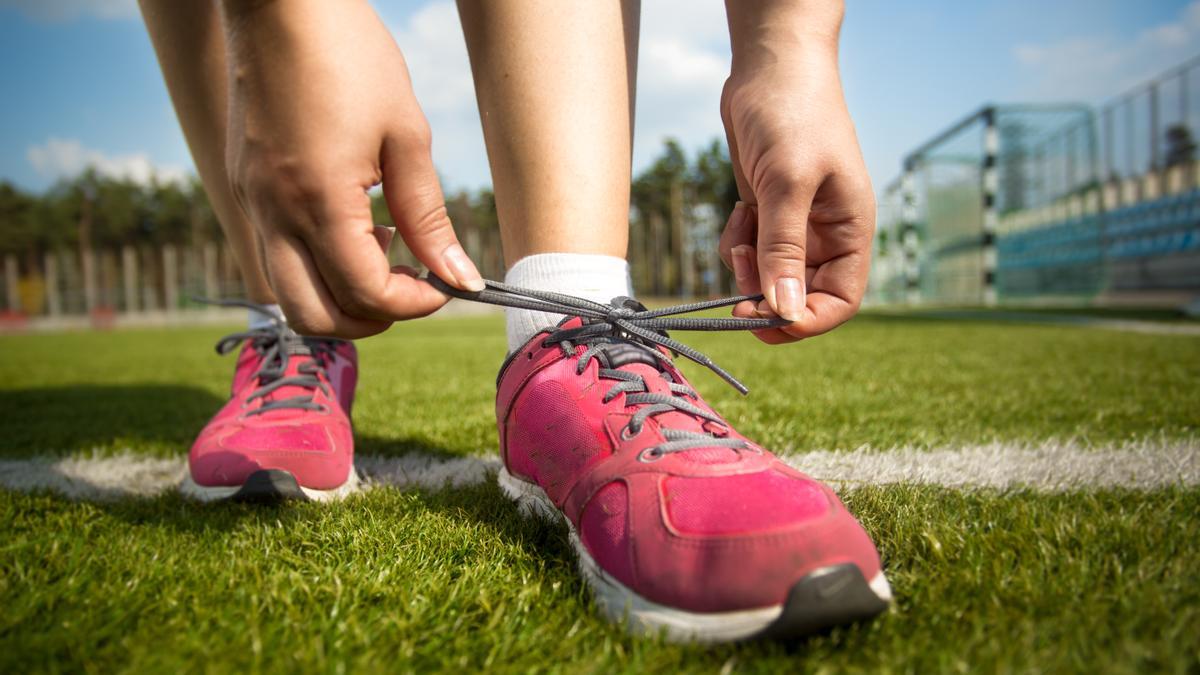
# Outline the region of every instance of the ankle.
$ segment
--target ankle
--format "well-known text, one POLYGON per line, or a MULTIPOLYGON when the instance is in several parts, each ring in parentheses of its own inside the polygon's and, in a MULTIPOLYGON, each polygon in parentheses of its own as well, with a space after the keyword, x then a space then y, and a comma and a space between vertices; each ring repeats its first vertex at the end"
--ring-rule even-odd
MULTIPOLYGON (((541 253, 522 258, 510 267, 505 277, 505 283, 526 288, 550 291, 576 296, 602 303, 608 303, 613 297, 633 295, 628 263, 622 258, 607 255, 572 253, 541 253)), ((541 329, 555 324, 562 319, 562 315, 523 309, 505 309, 509 351, 517 350, 541 329)))

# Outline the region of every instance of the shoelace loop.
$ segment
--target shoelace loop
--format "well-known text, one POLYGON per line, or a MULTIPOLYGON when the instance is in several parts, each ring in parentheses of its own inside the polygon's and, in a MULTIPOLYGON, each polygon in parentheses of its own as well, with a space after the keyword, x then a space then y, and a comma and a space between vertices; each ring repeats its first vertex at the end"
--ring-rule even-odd
POLYGON ((654 346, 664 347, 710 369, 742 394, 749 392, 743 384, 701 352, 670 338, 665 331, 674 329, 708 331, 750 330, 788 325, 785 319, 689 318, 672 316, 703 310, 734 305, 745 300, 760 301, 763 296, 739 296, 649 310, 632 298, 618 296, 608 305, 558 293, 521 288, 493 281, 485 281, 485 289, 477 292, 462 291, 449 285, 431 273, 428 279, 438 290, 453 297, 507 307, 521 308, 582 317, 585 324, 574 328, 553 327, 542 345, 558 344, 566 355, 573 355, 576 344, 588 347, 579 357, 575 372, 582 374, 592 359, 601 360, 598 377, 618 381, 604 394, 604 403, 624 393, 626 405, 638 408, 622 430, 622 437, 628 441, 641 432, 646 420, 656 415, 674 411, 684 412, 718 428, 707 433, 658 427, 666 442, 640 450, 637 459, 643 462, 653 462, 671 453, 700 448, 723 447, 735 450, 757 450, 746 441, 728 436, 729 430, 721 418, 692 402, 700 400, 698 394, 688 386, 677 382, 665 367, 658 368, 661 377, 665 378, 670 393, 652 393, 641 375, 610 367, 609 353, 620 345, 633 344, 661 364, 669 364, 671 360, 654 346))
MULTIPOLYGON (((522 288, 485 279, 485 289, 481 291, 464 291, 449 285, 431 272, 427 279, 436 289, 452 297, 501 306, 582 317, 586 322, 578 328, 557 330, 556 338, 575 340, 606 336, 625 339, 636 344, 640 341, 664 347, 711 370, 742 394, 749 393, 744 385, 705 354, 667 336, 668 330, 716 331, 751 330, 779 327, 791 323, 781 318, 744 319, 740 318, 680 317, 676 315, 735 305, 746 300, 757 302, 763 300, 763 295, 747 295, 676 305, 654 310, 647 309, 633 298, 617 297, 608 305, 560 293, 522 288)), ((660 358, 665 358, 655 350, 651 350, 660 358)))
POLYGON ((328 397, 332 396, 329 388, 319 376, 325 374, 324 362, 333 358, 335 339, 301 337, 263 306, 251 302, 233 299, 221 300, 193 299, 202 303, 228 307, 245 307, 272 318, 271 326, 234 333, 223 337, 216 344, 217 354, 226 355, 248 340, 261 355, 262 359, 259 369, 253 375, 261 385, 246 398, 247 403, 257 399, 265 399, 260 407, 245 413, 250 416, 278 410, 293 409, 328 412, 327 406, 314 401, 316 391, 320 390, 328 397), (308 389, 314 393, 278 400, 265 400, 273 392, 288 385, 308 389), (285 376, 292 356, 312 358, 309 362, 300 364, 297 375, 285 376))

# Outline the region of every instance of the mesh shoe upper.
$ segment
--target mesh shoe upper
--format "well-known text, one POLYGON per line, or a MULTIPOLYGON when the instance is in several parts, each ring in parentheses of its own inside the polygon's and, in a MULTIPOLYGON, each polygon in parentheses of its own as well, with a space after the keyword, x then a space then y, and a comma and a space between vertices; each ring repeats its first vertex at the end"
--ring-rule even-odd
POLYGON ((346 482, 353 463, 353 436, 349 417, 357 378, 357 353, 352 343, 334 340, 302 338, 281 323, 275 326, 227 336, 218 343, 218 352, 226 353, 245 341, 239 353, 230 399, 202 430, 188 454, 192 480, 205 487, 241 485, 252 472, 262 469, 283 469, 292 474, 301 486, 322 490, 334 489, 346 482))
POLYGON ((623 335, 579 332, 588 324, 577 316, 537 336, 510 357, 499 379, 497 410, 502 456, 511 475, 538 484, 574 525, 587 551, 604 571, 647 600, 694 612, 721 612, 780 605, 797 580, 819 567, 850 562, 858 565, 868 580, 880 571, 879 557, 870 538, 829 488, 790 467, 738 433, 694 391, 663 349, 623 335))

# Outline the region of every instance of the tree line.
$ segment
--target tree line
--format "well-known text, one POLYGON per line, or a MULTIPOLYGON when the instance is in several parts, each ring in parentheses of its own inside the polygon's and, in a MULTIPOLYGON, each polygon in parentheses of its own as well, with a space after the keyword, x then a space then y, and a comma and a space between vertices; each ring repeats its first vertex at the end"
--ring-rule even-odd
MULTIPOLYGON (((40 277, 47 254, 113 252, 126 248, 156 248, 168 245, 187 249, 224 241, 219 224, 199 180, 141 182, 106 175, 90 168, 76 176, 62 180, 40 194, 23 190, 7 181, 0 181, 0 256, 17 257, 21 277, 40 277)), ((629 256, 638 293, 655 296, 706 295, 727 292, 731 283, 715 253, 717 237, 738 196, 724 142, 714 141, 690 155, 677 140, 667 139, 655 160, 635 177, 631 187, 629 256)), ((487 278, 502 278, 504 269, 494 194, 487 188, 447 194, 447 211, 465 247, 487 278)), ((377 224, 392 224, 381 194, 372 199, 372 212, 377 224)), ((416 263, 401 244, 392 251, 396 262, 416 263)))

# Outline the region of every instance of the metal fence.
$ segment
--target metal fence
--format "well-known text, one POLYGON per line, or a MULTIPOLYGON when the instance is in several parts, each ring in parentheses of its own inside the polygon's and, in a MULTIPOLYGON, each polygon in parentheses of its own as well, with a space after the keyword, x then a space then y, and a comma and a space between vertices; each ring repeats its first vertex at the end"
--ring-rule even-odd
POLYGON ((1195 143, 1200 126, 1200 59, 1194 59, 1096 110, 1078 104, 986 106, 907 155, 902 175, 883 190, 870 297, 877 302, 932 302, 952 304, 988 304, 1010 301, 1118 302, 1175 302, 1200 292, 1200 186, 1195 143))
POLYGON ((0 313, 7 323, 29 317, 55 317, 73 315, 90 315, 100 321, 117 314, 173 313, 184 309, 201 307, 193 298, 239 297, 243 294, 242 282, 231 252, 222 244, 209 242, 194 246, 126 246, 113 250, 54 250, 22 266, 16 255, 7 255, 0 259, 3 272, 0 290, 4 311, 0 313))

